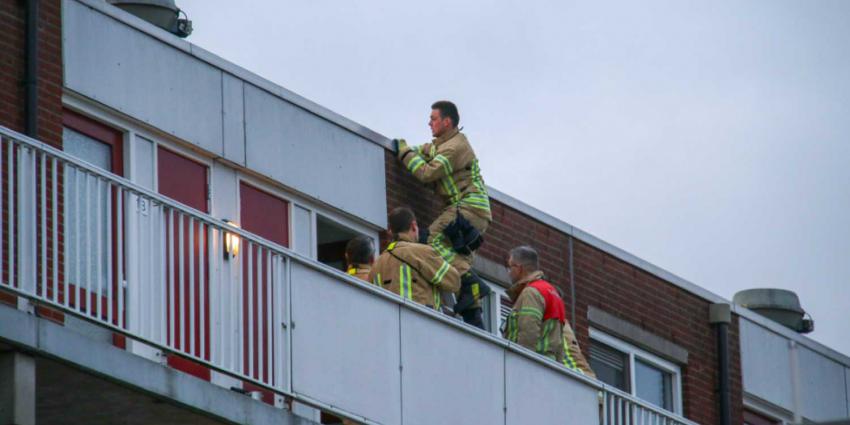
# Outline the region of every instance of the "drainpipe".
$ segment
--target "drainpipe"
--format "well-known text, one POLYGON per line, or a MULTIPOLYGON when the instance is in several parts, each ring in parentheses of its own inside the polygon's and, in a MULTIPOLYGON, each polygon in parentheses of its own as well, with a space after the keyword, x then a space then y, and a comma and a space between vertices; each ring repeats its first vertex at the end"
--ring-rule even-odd
POLYGON ((730 385, 728 327, 731 322, 731 308, 729 304, 722 303, 711 305, 709 311, 709 321, 715 328, 717 335, 718 364, 719 382, 718 393, 720 413, 719 418, 719 425, 731 425, 731 392, 730 385))
POLYGON ((27 19, 26 26, 26 65, 25 86, 26 94, 25 117, 25 132, 29 137, 37 138, 38 100, 38 6, 38 0, 28 0, 26 6, 27 19))

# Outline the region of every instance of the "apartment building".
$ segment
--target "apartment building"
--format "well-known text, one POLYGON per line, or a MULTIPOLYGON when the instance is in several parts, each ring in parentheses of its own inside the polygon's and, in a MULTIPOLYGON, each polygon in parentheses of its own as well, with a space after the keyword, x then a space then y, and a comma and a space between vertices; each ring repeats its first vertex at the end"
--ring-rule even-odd
POLYGON ((494 423, 669 424, 783 423, 848 418, 850 359, 490 187, 494 221, 474 266, 495 290, 485 304, 486 332, 353 279, 342 272, 343 246, 354 235, 367 235, 384 246, 387 210, 403 205, 412 206, 423 223, 437 217, 439 202, 400 167, 387 138, 102 0, 52 0, 2 3, 0 98, 2 239, 0 301, 0 383, 2 419, 23 423, 337 423, 343 418, 374 424, 494 423), (537 247, 546 276, 564 292, 568 316, 599 380, 587 378, 500 338, 499 329, 510 306, 505 255, 519 243, 537 247))

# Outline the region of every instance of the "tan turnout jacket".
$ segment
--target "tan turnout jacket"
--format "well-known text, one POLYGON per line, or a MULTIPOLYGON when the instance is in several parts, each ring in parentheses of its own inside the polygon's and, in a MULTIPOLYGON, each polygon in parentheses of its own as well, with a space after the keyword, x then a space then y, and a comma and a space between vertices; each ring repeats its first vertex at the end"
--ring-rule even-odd
POLYGON ((371 265, 365 264, 354 264, 350 265, 347 271, 348 274, 364 281, 371 282, 369 279, 369 275, 371 271, 371 265))
POLYGON ((559 362, 563 362, 563 355, 564 351, 562 325, 558 319, 541 320, 546 309, 545 299, 536 289, 527 287, 528 283, 544 278, 542 271, 536 271, 521 279, 508 289, 508 295, 514 303, 512 311, 508 319, 508 323, 505 333, 507 339, 520 345, 559 362))
POLYGON ((512 312, 508 319, 508 325, 505 331, 505 337, 510 340, 559 362, 571 369, 595 378, 595 375, 581 351, 575 335, 568 322, 563 325, 556 319, 542 320, 543 314, 546 310, 545 299, 536 289, 527 287, 529 283, 544 278, 542 271, 536 271, 523 278, 508 289, 507 294, 514 303, 512 312))
POLYGON ((431 245, 419 244, 408 238, 403 237, 389 245, 376 261, 368 277, 370 281, 403 297, 436 309, 440 309, 441 301, 441 291, 456 293, 460 290, 460 276, 456 269, 440 257, 431 245))
POLYGON ((489 199, 477 159, 471 145, 464 134, 455 129, 429 143, 414 147, 410 147, 405 144, 400 146, 398 155, 409 171, 419 180, 424 183, 434 184, 436 193, 444 199, 447 206, 458 206, 488 221, 492 221, 489 199))

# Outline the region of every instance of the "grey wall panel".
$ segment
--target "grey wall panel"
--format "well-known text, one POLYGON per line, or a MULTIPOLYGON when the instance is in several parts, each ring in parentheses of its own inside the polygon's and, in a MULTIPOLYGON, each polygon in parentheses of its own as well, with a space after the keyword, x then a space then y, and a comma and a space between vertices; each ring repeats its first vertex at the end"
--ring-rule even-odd
POLYGON ((403 404, 403 424, 410 425, 451 424, 504 424, 504 352, 501 347, 488 343, 445 324, 433 320, 415 312, 402 309, 401 339, 403 365, 402 386, 405 396, 403 404))
POLYGON ((243 88, 244 84, 242 80, 225 73, 222 79, 222 95, 223 143, 224 157, 229 160, 244 166, 245 162, 244 105, 243 88))
POLYGON ((798 346, 798 353, 800 377, 800 394, 802 405, 802 415, 810 420, 821 421, 843 418, 847 415, 846 403, 847 403, 844 367, 837 363, 805 347, 798 346))
POLYGON ((362 415, 384 424, 400 424, 400 388, 399 305, 386 300, 298 264, 292 264, 292 335, 293 341, 292 368, 293 390, 300 393, 362 415))
POLYGON ((383 148, 266 92, 250 85, 245 85, 246 146, 248 167, 322 201, 382 227, 386 225, 386 196, 383 148))
POLYGON ((743 376, 743 386, 745 391, 789 410, 793 410, 793 394, 791 386, 789 342, 785 338, 741 317, 740 326, 741 359, 743 376))
POLYGON ((291 222, 292 230, 292 247, 294 251, 302 255, 312 258, 313 236, 311 215, 310 211, 295 204, 293 204, 291 209, 292 213, 292 218, 291 222))
POLYGON ((63 6, 63 41, 65 85, 73 90, 213 153, 221 155, 223 151, 222 138, 222 74, 219 70, 132 28, 74 1, 64 1, 63 6))
POLYGON ((239 204, 239 195, 238 182, 235 170, 225 165, 218 161, 215 161, 211 170, 211 181, 212 197, 211 214, 218 219, 227 219, 238 223, 240 220, 240 216, 238 208, 239 204))
POLYGON ((506 358, 506 394, 507 402, 506 425, 545 424, 599 424, 599 416, 597 390, 579 381, 559 373, 555 373, 547 367, 517 354, 508 351, 506 358))
POLYGON ((850 417, 850 368, 845 368, 845 383, 846 393, 845 391, 846 397, 846 413, 847 417, 850 417))

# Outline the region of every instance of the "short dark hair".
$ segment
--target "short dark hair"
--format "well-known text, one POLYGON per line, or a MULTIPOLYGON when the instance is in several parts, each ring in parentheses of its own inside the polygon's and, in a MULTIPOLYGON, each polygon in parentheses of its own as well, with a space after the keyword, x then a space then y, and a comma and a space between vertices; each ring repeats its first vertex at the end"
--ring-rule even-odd
POLYGON ((371 238, 364 235, 359 235, 348 241, 346 245, 345 252, 349 261, 353 264, 366 264, 370 263, 374 256, 374 246, 371 238))
POLYGON ((412 224, 416 219, 412 210, 407 207, 397 207, 390 212, 388 219, 390 232, 396 237, 398 234, 411 230, 412 224))
POLYGON ((539 270, 539 261, 537 252, 534 248, 524 245, 513 248, 510 252, 510 258, 516 263, 523 266, 527 270, 532 270, 534 271, 539 270))
POLYGON ((458 110, 455 104, 449 101, 443 100, 436 102, 432 104, 431 108, 440 112, 441 117, 445 118, 447 117, 451 119, 454 127, 458 127, 460 118, 458 110))

